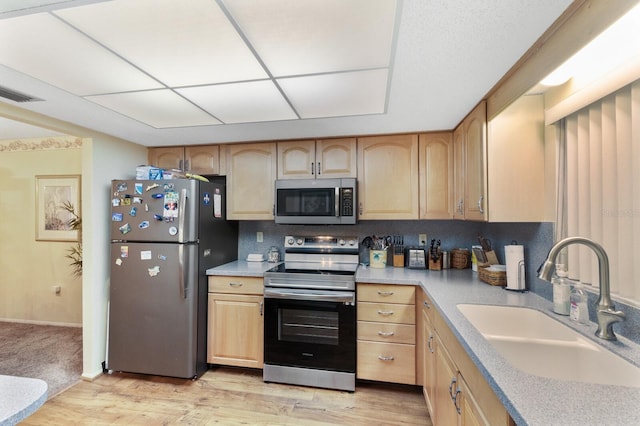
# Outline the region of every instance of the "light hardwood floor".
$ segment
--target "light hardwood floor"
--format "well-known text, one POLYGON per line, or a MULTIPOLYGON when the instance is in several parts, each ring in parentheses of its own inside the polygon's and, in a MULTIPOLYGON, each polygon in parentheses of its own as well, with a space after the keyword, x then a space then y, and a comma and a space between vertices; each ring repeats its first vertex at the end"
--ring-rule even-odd
POLYGON ((305 425, 432 425, 420 388, 358 381, 355 393, 262 382, 262 372, 258 370, 214 367, 196 381, 171 378, 120 373, 101 376, 91 382, 81 382, 48 401, 35 413, 24 421, 22 425, 161 425, 178 424, 201 425, 213 424, 224 425, 305 425))

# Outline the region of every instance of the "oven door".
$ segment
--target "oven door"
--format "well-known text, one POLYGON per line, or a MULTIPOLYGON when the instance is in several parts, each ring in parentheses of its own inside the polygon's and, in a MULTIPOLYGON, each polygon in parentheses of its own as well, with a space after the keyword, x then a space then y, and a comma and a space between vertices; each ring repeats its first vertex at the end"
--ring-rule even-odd
POLYGON ((356 365, 356 309, 354 292, 287 289, 275 289, 265 288, 265 317, 264 356, 265 364, 355 373, 356 365))

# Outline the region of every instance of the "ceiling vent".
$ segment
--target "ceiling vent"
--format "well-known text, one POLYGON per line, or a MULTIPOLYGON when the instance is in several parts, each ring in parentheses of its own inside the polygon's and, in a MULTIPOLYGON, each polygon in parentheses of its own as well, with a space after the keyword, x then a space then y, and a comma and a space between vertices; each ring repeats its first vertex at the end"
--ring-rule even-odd
POLYGON ((42 101, 42 99, 36 98, 8 88, 0 86, 0 97, 2 97, 13 101, 22 103, 23 102, 27 102, 42 101))

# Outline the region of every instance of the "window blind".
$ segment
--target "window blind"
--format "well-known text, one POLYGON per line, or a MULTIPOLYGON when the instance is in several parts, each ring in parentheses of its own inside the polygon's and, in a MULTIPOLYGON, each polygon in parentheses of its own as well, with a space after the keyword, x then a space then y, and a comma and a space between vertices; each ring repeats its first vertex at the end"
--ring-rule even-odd
MULTIPOLYGON (((640 79, 564 118, 559 131, 561 147, 557 150, 565 156, 559 156, 558 173, 558 193, 565 193, 566 210, 558 209, 558 228, 568 236, 581 236, 593 239, 604 247, 608 254, 610 265, 610 279, 612 293, 637 305, 640 301, 640 79)), ((576 245, 568 247, 568 268, 570 277, 588 285, 599 286, 597 257, 589 248, 576 245)))

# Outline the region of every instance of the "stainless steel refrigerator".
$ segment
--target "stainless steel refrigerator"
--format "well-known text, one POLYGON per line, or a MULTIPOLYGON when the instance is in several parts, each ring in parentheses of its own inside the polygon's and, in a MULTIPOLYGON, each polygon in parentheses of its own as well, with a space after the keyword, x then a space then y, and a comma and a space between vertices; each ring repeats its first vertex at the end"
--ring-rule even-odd
POLYGON ((113 180, 111 192, 111 265, 108 340, 106 370, 186 378, 198 378, 207 368, 206 356, 207 324, 207 269, 237 259, 238 222, 226 221, 225 184, 185 179, 169 180, 113 180))

